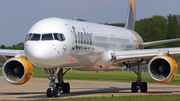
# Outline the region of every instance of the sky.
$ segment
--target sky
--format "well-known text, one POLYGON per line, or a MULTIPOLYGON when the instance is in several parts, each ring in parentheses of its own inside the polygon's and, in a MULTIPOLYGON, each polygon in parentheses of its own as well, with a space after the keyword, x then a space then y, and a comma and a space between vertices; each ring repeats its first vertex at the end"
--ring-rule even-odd
MULTIPOLYGON (((14 44, 21 43, 19 42, 24 42, 26 36, 31 27, 37 22, 45 18, 53 17, 57 17, 67 19, 73 19, 76 14, 76 19, 84 19, 89 22, 100 23, 125 23, 126 19, 129 2, 129 0, 0 0, 0 45, 4 44, 6 46, 11 46, 14 44)), ((161 15, 166 17, 170 14, 180 14, 180 0, 137 0, 136 15, 136 20, 138 20, 154 16, 155 15, 161 15)))

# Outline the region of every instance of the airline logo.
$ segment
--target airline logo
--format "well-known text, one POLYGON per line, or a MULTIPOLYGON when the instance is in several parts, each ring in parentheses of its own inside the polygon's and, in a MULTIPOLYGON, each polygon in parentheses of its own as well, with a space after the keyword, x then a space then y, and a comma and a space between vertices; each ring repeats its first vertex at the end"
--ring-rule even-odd
POLYGON ((135 27, 135 23, 136 15, 136 0, 131 0, 130 3, 131 8, 130 6, 131 10, 132 11, 133 11, 134 24, 134 28, 135 27))
POLYGON ((134 14, 134 19, 135 21, 136 11, 136 0, 131 0, 130 5, 131 3, 132 10, 134 14))
POLYGON ((135 24, 136 10, 136 0, 131 0, 130 3, 129 13, 126 24, 125 28, 131 29, 134 30, 135 24))

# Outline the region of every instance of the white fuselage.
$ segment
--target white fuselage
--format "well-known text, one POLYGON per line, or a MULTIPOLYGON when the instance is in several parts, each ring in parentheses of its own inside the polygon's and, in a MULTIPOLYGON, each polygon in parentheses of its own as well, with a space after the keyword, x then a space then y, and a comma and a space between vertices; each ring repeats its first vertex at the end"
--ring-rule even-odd
MULTIPOLYGON (((48 18, 38 22, 32 27, 28 33, 28 37, 25 43, 25 53, 29 61, 36 66, 42 68, 70 68, 72 67, 77 70, 90 71, 101 71, 113 69, 110 65, 110 61, 113 55, 116 51, 140 49, 144 47, 140 46, 143 42, 142 38, 135 32, 128 29, 123 28, 104 25, 77 21, 72 20, 68 20, 57 18, 48 18)), ((124 68, 123 64, 121 68, 124 68)))

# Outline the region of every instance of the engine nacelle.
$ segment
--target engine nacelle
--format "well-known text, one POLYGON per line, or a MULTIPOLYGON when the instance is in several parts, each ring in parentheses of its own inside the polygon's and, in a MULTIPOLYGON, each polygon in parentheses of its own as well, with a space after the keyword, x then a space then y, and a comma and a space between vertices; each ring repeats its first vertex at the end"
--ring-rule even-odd
POLYGON ((152 79, 157 82, 160 83, 167 83, 171 81, 176 77, 178 70, 178 66, 176 62, 173 58, 163 55, 159 55, 161 56, 157 56, 151 59, 151 61, 149 63, 148 68, 148 72, 152 79))
POLYGON ((29 61, 23 58, 12 58, 8 60, 7 60, 4 65, 2 71, 3 71, 3 75, 6 80, 12 84, 16 85, 20 85, 25 83, 32 77, 33 73, 33 67, 29 61))

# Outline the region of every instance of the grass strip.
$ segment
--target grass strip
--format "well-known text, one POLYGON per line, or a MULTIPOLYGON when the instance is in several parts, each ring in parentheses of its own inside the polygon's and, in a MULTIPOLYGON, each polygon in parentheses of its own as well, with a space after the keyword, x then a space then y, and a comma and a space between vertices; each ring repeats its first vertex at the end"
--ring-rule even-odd
MULTIPOLYGON (((103 81, 120 82, 125 82, 129 83, 133 82, 137 80, 137 76, 134 72, 130 71, 121 71, 123 70, 115 71, 100 72, 96 73, 98 72, 90 72, 74 71, 74 72, 71 70, 67 72, 64 77, 65 80, 81 80, 98 81, 103 81)), ((48 74, 45 74, 43 70, 44 69, 34 68, 34 73, 33 77, 36 78, 47 78, 48 80, 48 74)), ((160 84, 156 82, 149 76, 148 72, 143 72, 142 75, 142 80, 147 82, 149 84, 160 84)), ((170 85, 180 85, 180 76, 176 76, 176 78, 174 80, 169 83, 165 83, 165 84, 170 85)), ((0 75, 2 75, 2 69, 0 69, 0 75)))
MULTIPOLYGON (((111 97, 100 97, 84 98, 75 98, 63 99, 57 98, 45 99, 29 100, 30 101, 50 101, 48 100, 55 101, 179 101, 180 97, 179 95, 169 95, 167 96, 127 96, 111 97)), ((7 101, 6 99, 5 101, 7 101)))

